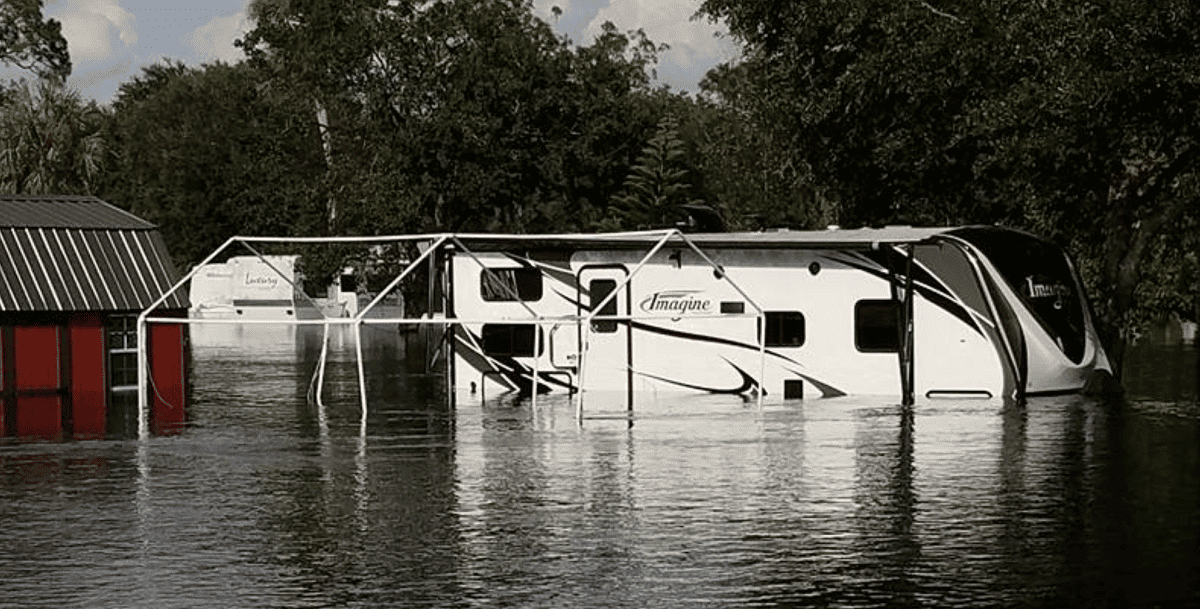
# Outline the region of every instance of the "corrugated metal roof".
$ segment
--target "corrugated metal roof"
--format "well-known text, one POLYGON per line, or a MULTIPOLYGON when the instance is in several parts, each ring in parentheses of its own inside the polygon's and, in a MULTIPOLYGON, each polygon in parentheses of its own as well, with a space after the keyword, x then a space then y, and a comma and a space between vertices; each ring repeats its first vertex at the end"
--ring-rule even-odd
POLYGON ((0 194, 0 227, 106 229, 146 230, 156 228, 152 224, 126 211, 120 209, 98 198, 89 196, 45 195, 22 195, 0 194))
MULTIPOLYGON (((150 305, 172 286, 178 276, 161 235, 153 225, 93 197, 52 197, 0 195, 0 311, 21 311, 140 310, 150 305)), ((167 308, 187 308, 187 298, 176 293, 163 304, 167 308)))

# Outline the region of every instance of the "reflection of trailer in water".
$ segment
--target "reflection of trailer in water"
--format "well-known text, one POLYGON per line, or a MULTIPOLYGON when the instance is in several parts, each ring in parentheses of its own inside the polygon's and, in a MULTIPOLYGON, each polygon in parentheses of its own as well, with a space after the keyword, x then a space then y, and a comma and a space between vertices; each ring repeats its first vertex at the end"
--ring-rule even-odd
MULTIPOLYGON (((1013 397, 1082 390, 1093 374, 1111 371, 1091 321, 1079 281, 1066 255, 1051 243, 1023 232, 993 227, 941 228, 894 227, 877 229, 749 233, 684 234, 676 230, 588 235, 434 235, 309 238, 234 237, 205 261, 209 262, 233 242, 385 244, 415 246, 420 253, 369 303, 350 318, 299 319, 295 315, 288 324, 354 325, 357 344, 364 324, 424 326, 443 337, 437 353, 447 361, 451 400, 479 400, 500 390, 536 394, 555 390, 575 394, 581 415, 586 392, 615 394, 629 406, 640 396, 669 392, 723 393, 774 399, 827 397, 851 394, 895 395, 909 403, 917 396, 1013 397), (426 312, 419 317, 380 315, 379 304, 422 267, 429 279, 426 312)), ((140 317, 140 323, 179 323, 150 315, 153 305, 140 317)), ((365 381, 359 352, 360 399, 366 412, 365 381)), ((187 323, 243 323, 255 320, 192 319, 187 323)), ((168 295, 204 268, 198 267, 168 295)))

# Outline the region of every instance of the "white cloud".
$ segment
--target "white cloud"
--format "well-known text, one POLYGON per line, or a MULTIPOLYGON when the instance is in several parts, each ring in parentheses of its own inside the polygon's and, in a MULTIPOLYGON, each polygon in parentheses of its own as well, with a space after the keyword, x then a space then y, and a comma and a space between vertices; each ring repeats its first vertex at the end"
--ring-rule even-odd
POLYGON ((87 92, 94 87, 119 80, 130 75, 133 70, 134 56, 128 55, 115 64, 83 72, 73 72, 68 79, 68 85, 87 92))
POLYGON ((181 39, 185 46, 190 47, 200 60, 220 60, 232 63, 243 57, 243 51, 233 45, 235 40, 241 38, 252 29, 253 25, 243 10, 216 18, 186 35, 181 39))
POLYGON ((601 33, 604 22, 611 22, 621 31, 642 29, 655 44, 669 44, 669 50, 660 54, 658 70, 660 79, 678 89, 693 90, 709 68, 719 63, 732 60, 736 55, 736 47, 729 39, 717 36, 724 31, 720 24, 712 24, 707 18, 693 19, 699 7, 699 0, 613 0, 601 9, 583 31, 583 39, 588 43, 601 33))
POLYGON ((74 63, 107 60, 115 54, 122 55, 138 42, 137 21, 133 14, 120 6, 117 0, 62 0, 47 7, 47 13, 52 15, 62 23, 62 32, 68 43, 68 50, 74 63))

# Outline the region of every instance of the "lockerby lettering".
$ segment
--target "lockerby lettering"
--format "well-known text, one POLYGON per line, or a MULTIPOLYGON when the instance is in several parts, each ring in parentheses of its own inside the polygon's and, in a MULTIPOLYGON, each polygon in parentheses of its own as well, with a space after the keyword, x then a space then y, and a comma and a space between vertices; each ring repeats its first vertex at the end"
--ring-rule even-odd
POLYGON ((247 275, 244 281, 246 286, 265 286, 272 287, 278 284, 278 278, 271 276, 253 276, 247 275))

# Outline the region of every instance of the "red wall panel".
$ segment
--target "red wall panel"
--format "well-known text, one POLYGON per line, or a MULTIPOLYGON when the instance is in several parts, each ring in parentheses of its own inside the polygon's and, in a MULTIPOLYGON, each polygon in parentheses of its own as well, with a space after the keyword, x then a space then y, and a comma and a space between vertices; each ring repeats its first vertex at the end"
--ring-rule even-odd
POLYGON ((107 397, 106 382, 106 351, 103 319, 99 315, 83 314, 72 317, 70 327, 71 359, 70 370, 74 436, 79 437, 91 437, 102 436, 106 430, 107 397))
POLYGON ((5 378, 9 375, 9 369, 10 363, 8 360, 11 356, 6 355, 8 335, 9 330, 5 328, 0 328, 0 437, 7 435, 8 431, 7 421, 8 403, 6 396, 5 378))
POLYGON ((62 435, 62 398, 58 395, 24 395, 16 398, 17 404, 16 424, 18 436, 30 436, 44 438, 56 438, 62 435))
POLYGON ((151 419, 154 432, 160 434, 178 432, 185 420, 184 387, 184 326, 180 324, 156 324, 149 325, 149 345, 152 387, 150 391, 152 402, 151 419))
POLYGON ((55 326, 25 326, 14 328, 15 343, 16 387, 18 391, 28 389, 46 389, 53 390, 61 387, 59 345, 59 328, 55 326))
POLYGON ((62 431, 62 396, 52 393, 61 388, 59 326, 26 326, 14 328, 16 387, 16 431, 19 436, 58 437, 62 431))

